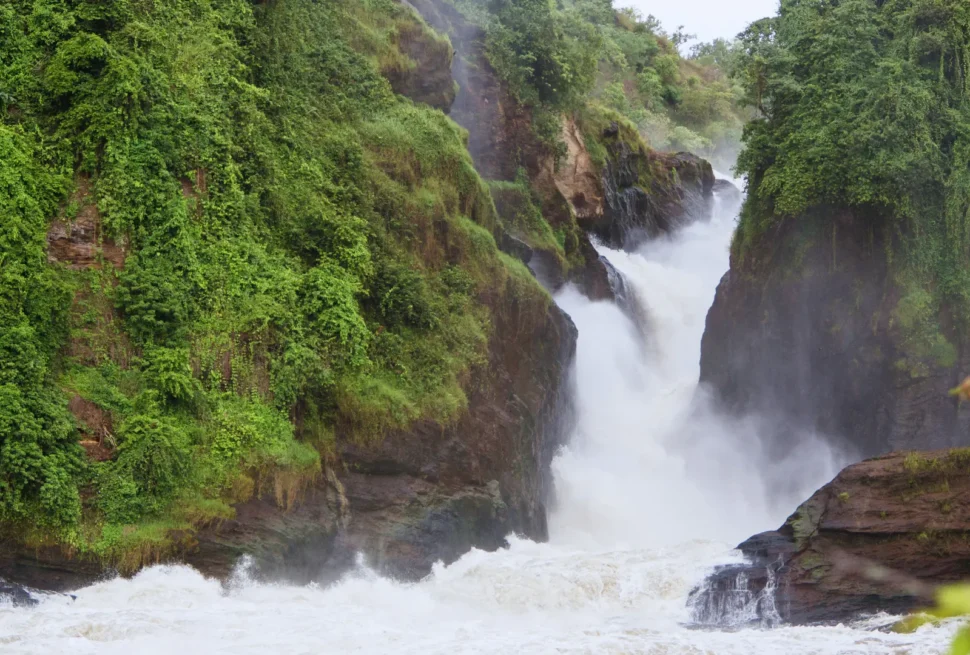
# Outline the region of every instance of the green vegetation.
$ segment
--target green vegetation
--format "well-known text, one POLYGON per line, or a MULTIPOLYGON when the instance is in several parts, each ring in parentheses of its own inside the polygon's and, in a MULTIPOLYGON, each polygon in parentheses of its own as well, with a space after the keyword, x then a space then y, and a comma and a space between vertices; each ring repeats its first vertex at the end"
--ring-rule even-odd
POLYGON ((532 108, 535 133, 552 145, 559 139, 560 115, 596 103, 623 116, 656 150, 686 150, 710 159, 716 166, 731 169, 738 151, 743 123, 750 115, 739 107, 744 90, 732 77, 741 55, 738 44, 722 40, 696 46, 689 57, 682 56, 679 49, 689 37, 679 32, 668 34, 653 16, 644 17, 635 10, 614 8, 612 0, 454 0, 457 6, 487 27, 487 49, 490 61, 518 99, 532 108))
POLYGON ((575 243, 578 239, 578 226, 574 223, 568 226, 561 226, 558 230, 554 230, 542 215, 541 200, 536 195, 529 182, 524 170, 520 169, 515 181, 489 181, 489 187, 499 214, 503 219, 505 227, 532 247, 551 253, 559 260, 564 270, 570 266, 566 253, 567 243, 566 229, 570 230, 568 237, 573 243, 569 244, 569 251, 575 253, 575 243))
POLYGON ((899 368, 923 376, 923 361, 952 366, 957 350, 941 333, 940 322, 967 323, 970 318, 970 81, 970 6, 961 0, 847 0, 839 3, 785 0, 778 17, 754 23, 742 37, 744 53, 735 65, 744 82, 746 98, 760 116, 746 127, 738 170, 749 178, 749 193, 735 245, 735 255, 743 256, 766 230, 793 216, 822 223, 824 234, 834 229, 835 213, 825 208, 852 208, 856 221, 881 234, 901 297, 892 320, 904 333, 905 358, 899 368))
POLYGON ((927 474, 934 473, 942 475, 962 475, 970 472, 970 448, 958 448, 947 451, 944 455, 925 455, 916 451, 908 453, 904 460, 904 469, 911 474, 927 474))
POLYGON ((317 476, 339 440, 373 441, 420 418, 446 425, 456 420, 468 403, 463 390, 474 368, 484 364, 493 321, 517 300, 544 312, 549 298, 521 266, 496 251, 498 224, 489 190, 473 169, 461 130, 440 113, 394 96, 382 73, 414 66, 396 47, 397 35, 429 32, 410 10, 391 0, 252 2, 242 0, 100 1, 13 0, 0 7, 0 272, 0 525, 30 544, 67 543, 79 553, 105 557, 129 571, 178 547, 176 535, 232 516, 231 504, 264 494, 288 508, 317 476), (83 218, 97 224, 99 259, 94 264, 47 260, 46 237, 53 219, 68 225, 83 218), (82 436, 106 454, 92 460, 78 444, 82 436), (108 261, 111 249, 125 248, 123 267, 108 261))

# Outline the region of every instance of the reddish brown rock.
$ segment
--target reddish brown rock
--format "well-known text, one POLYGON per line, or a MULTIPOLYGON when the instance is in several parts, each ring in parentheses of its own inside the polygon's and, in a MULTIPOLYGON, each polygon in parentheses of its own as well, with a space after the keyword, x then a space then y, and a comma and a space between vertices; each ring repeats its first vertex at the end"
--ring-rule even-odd
POLYGON ((119 244, 102 234, 100 215, 91 192, 89 179, 81 176, 78 180, 78 188, 72 196, 70 203, 80 208, 72 220, 60 219, 52 222, 47 235, 49 261, 62 263, 73 269, 101 268, 106 264, 118 269, 124 268, 125 250, 123 244, 119 244))
POLYGON ((68 409, 74 415, 81 433, 80 443, 85 450, 89 458, 95 461, 105 461, 111 459, 114 453, 115 444, 111 417, 109 413, 101 409, 98 405, 75 394, 68 403, 68 409))
POLYGON ((606 209, 601 171, 593 162, 579 127, 574 119, 568 118, 563 122, 562 139, 567 147, 566 157, 557 167, 552 159, 547 159, 544 163, 542 174, 552 177, 555 187, 570 204, 580 224, 594 224, 602 219, 606 209))
POLYGON ((695 221, 711 219, 713 210, 713 188, 715 180, 712 167, 707 161, 688 153, 660 153, 649 150, 641 143, 632 143, 621 137, 615 128, 608 128, 602 137, 610 155, 602 172, 604 207, 602 213, 588 212, 580 225, 610 247, 634 250, 645 242, 665 234, 669 234, 695 221))
POLYGON ((734 623, 740 617, 757 620, 780 620, 798 624, 845 621, 882 611, 893 613, 907 612, 926 602, 936 584, 970 579, 970 449, 947 451, 895 453, 848 467, 801 506, 778 531, 755 536, 738 547, 750 559, 750 564, 726 567, 714 574, 692 599, 696 619, 703 623, 734 623), (740 609, 746 602, 748 613, 740 609))

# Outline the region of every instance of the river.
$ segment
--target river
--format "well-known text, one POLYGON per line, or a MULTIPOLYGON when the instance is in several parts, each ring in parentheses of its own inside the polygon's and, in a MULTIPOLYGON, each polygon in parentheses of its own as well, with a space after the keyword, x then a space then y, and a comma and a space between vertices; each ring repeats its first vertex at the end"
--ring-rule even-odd
POLYGON ((576 433, 553 463, 557 500, 550 516, 550 542, 542 545, 512 537, 510 548, 496 553, 473 551, 451 566, 438 566, 426 580, 408 585, 380 578, 361 563, 357 571, 331 587, 273 585, 252 581, 243 562, 227 585, 182 566, 155 566, 130 579, 112 579, 78 591, 76 601, 54 596, 33 609, 0 608, 0 653, 12 655, 91 654, 241 655, 346 653, 465 654, 820 655, 854 654, 935 655, 944 651, 954 628, 926 626, 910 636, 870 630, 891 620, 880 616, 848 626, 724 630, 692 629, 687 595, 715 565, 736 560, 732 546, 753 533, 777 527, 794 508, 846 463, 812 434, 803 435, 801 449, 770 461, 758 447, 759 418, 728 419, 709 406, 698 386, 700 341, 717 282, 728 267, 728 247, 736 220, 730 212, 718 210, 712 222, 699 222, 670 238, 652 242, 636 254, 600 250, 625 277, 640 309, 640 328, 613 303, 592 303, 568 288, 555 299, 574 319, 580 331, 574 379, 577 408, 576 433))

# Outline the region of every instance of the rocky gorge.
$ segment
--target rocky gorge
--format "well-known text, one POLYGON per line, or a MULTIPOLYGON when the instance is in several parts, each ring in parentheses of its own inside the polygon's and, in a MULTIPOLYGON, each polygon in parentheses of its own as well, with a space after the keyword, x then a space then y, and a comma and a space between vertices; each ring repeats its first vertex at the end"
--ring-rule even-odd
MULTIPOLYGON (((935 586, 968 576, 966 544, 967 408, 948 393, 970 366, 965 325, 964 160, 926 163, 898 153, 848 170, 856 154, 904 140, 878 137, 863 145, 835 140, 883 132, 842 125, 835 137, 791 139, 787 131, 817 107, 884 89, 839 89, 823 100, 810 95, 830 87, 770 48, 794 34, 764 22, 734 46, 731 68, 777 56, 772 67, 747 69, 749 89, 733 88, 714 53, 681 58, 677 36, 608 2, 493 2, 486 8, 456 0, 355 0, 149 5, 14 0, 21 11, 1 11, 0 63, 0 213, 0 358, 0 599, 18 607, 116 575, 134 576, 159 563, 224 582, 333 583, 354 569, 392 584, 437 578, 485 575, 489 611, 514 599, 501 624, 531 608, 580 607, 598 636, 606 606, 635 627, 616 622, 621 637, 679 633, 680 622, 643 631, 639 621, 671 605, 655 589, 686 588, 701 576, 675 549, 657 547, 665 519, 698 543, 686 510, 759 512, 777 499, 730 494, 782 495, 758 468, 808 455, 854 463, 802 504, 784 525, 738 546, 747 562, 717 569, 689 600, 696 622, 712 627, 843 622, 873 612, 905 613, 927 600, 935 586), (749 122, 739 171, 747 176, 747 197, 701 157, 646 138, 646 126, 681 122, 719 134, 749 122), (574 525, 587 540, 549 545, 555 456, 579 432, 568 496, 574 525), (678 423, 695 387, 700 322, 709 306, 699 361, 703 421, 678 423), (709 299, 738 212, 729 271, 709 299), (577 381, 578 351, 599 366, 577 381), (582 382, 587 424, 576 421, 582 382), (657 584, 656 561, 673 574, 657 584), (511 570, 517 592, 503 594, 511 570)), ((932 45, 957 40, 951 33, 913 45, 915 61, 878 70, 922 70, 920 102, 936 93, 948 104, 919 124, 951 127, 966 61, 932 45)), ((962 132, 922 135, 940 157, 956 158, 962 132)), ((826 9, 794 0, 779 17, 796 21, 826 9)), ((914 18, 917 32, 947 21, 935 8, 914 18)), ((820 72, 874 70, 869 60, 820 72)))
MULTIPOLYGON (((533 281, 527 294, 498 289, 477 299, 491 313, 491 333, 483 358, 462 382, 468 406, 451 425, 425 419, 386 432, 378 442, 358 440, 347 425, 312 480, 293 489, 276 477, 276 492, 253 493, 223 515, 165 531, 159 543, 150 542, 119 560, 82 552, 51 539, 7 532, 0 539, 0 578, 29 587, 60 591, 88 584, 116 567, 128 574, 156 561, 183 561, 210 575, 226 578, 243 555, 251 557, 254 571, 267 578, 300 581, 332 579, 354 565, 360 553, 376 571, 406 580, 425 576, 436 561, 452 562, 471 548, 502 548, 509 533, 545 540, 551 460, 570 430, 570 403, 567 376, 575 351, 576 327, 533 281)), ((588 235, 627 249, 711 213, 714 179, 710 164, 692 155, 655 153, 621 119, 599 110, 564 120, 562 138, 568 149, 562 162, 530 131, 529 110, 517 101, 491 67, 482 47, 484 33, 448 3, 425 0, 395 9, 395 44, 409 65, 387 65, 382 72, 396 93, 447 113, 467 130, 467 145, 475 168, 488 183, 498 214, 491 234, 500 248, 526 264, 550 293, 572 281, 595 299, 624 298, 623 281, 597 254, 588 235), (546 221, 563 237, 560 244, 535 227, 546 221)), ((84 365, 130 367, 142 354, 125 332, 125 315, 109 300, 115 280, 131 265, 134 242, 105 235, 94 184, 83 176, 71 201, 74 215, 51 223, 46 238, 49 265, 108 277, 74 295, 73 332, 61 355, 84 365)), ((74 389, 70 407, 89 458, 110 463, 117 455, 115 436, 124 417, 102 399, 74 389)), ((205 170, 181 181, 181 200, 202 212, 208 189, 205 170)), ((438 218, 434 241, 445 253, 462 247, 463 237, 438 218)), ((224 387, 233 381, 240 363, 227 352, 220 374, 224 387)), ((305 419, 299 405, 293 415, 298 428, 305 419)), ((466 206, 477 201, 463 191, 466 206)), ((268 381, 255 383, 265 394, 268 381)))

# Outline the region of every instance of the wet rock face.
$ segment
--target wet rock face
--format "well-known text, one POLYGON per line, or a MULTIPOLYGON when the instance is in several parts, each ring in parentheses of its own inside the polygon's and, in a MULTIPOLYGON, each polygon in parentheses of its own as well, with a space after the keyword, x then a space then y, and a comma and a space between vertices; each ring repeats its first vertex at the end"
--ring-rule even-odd
POLYGON ((718 179, 714 181, 713 192, 723 211, 732 215, 736 215, 743 203, 743 198, 741 190, 730 181, 722 179, 718 179))
POLYGON ((935 356, 914 356, 910 349, 915 341, 904 332, 898 304, 902 293, 889 267, 881 217, 825 208, 813 214, 787 220, 744 248, 743 255, 733 250, 730 272, 722 279, 708 317, 702 345, 701 376, 731 412, 757 412, 780 425, 768 447, 783 450, 793 446, 791 424, 819 431, 837 447, 862 459, 896 450, 944 448, 970 444, 970 413, 947 394, 970 368, 970 352, 943 318, 941 323, 957 354, 955 361, 935 356))
POLYGON ((449 37, 456 51, 449 70, 432 72, 419 69, 418 74, 436 75, 445 72, 456 82, 459 88, 450 111, 451 118, 469 132, 468 149, 481 176, 490 180, 513 180, 519 167, 523 165, 522 157, 529 157, 526 152, 531 141, 531 112, 517 103, 501 82, 485 55, 485 32, 481 27, 468 21, 458 9, 445 0, 412 0, 406 4, 414 8, 432 28, 449 37))
MULTIPOLYGON (((59 548, 43 546, 35 548, 26 548, 12 535, 0 535, 0 587, 6 586, 6 593, 11 596, 17 588, 29 593, 33 590, 40 590, 56 592, 70 591, 94 583, 105 574, 104 568, 96 562, 81 560, 59 548)), ((4 595, 4 590, 0 588, 0 601, 4 595)))
POLYGON ((506 535, 514 532, 540 541, 547 538, 546 505, 551 493, 551 460, 571 427, 566 376, 575 353, 577 331, 571 320, 553 304, 546 309, 513 306, 497 325, 488 368, 469 398, 469 413, 453 428, 422 424, 405 433, 391 435, 375 447, 346 446, 342 457, 349 474, 340 475, 352 517, 337 542, 338 557, 348 561, 359 551, 368 554, 373 564, 385 572, 412 579, 427 574, 435 561, 452 562, 473 547, 492 549, 504 546, 506 535))
POLYGON ((970 505, 959 501, 970 489, 970 450, 897 453, 850 466, 803 504, 779 530, 753 537, 739 546, 749 563, 722 567, 691 595, 691 605, 696 623, 706 625, 775 624, 780 621, 797 624, 840 622, 879 612, 905 613, 928 601, 934 585, 970 578, 970 505))
POLYGON ((31 607, 38 604, 38 600, 33 597, 25 587, 9 583, 0 578, 0 607, 7 605, 15 607, 31 607))
POLYGON ((602 173, 603 210, 579 215, 581 225, 611 247, 633 250, 643 243, 666 233, 670 233, 697 220, 709 220, 712 215, 714 178, 713 170, 708 162, 688 153, 668 154, 635 150, 624 141, 618 141, 610 147, 610 157, 602 173))
POLYGON ((700 626, 737 628, 758 625, 762 627, 775 627, 784 621, 778 609, 778 582, 779 572, 789 560, 794 550, 794 545, 788 537, 778 532, 768 532, 753 537, 737 547, 749 561, 743 564, 721 566, 698 588, 691 593, 688 602, 693 621, 700 626))

